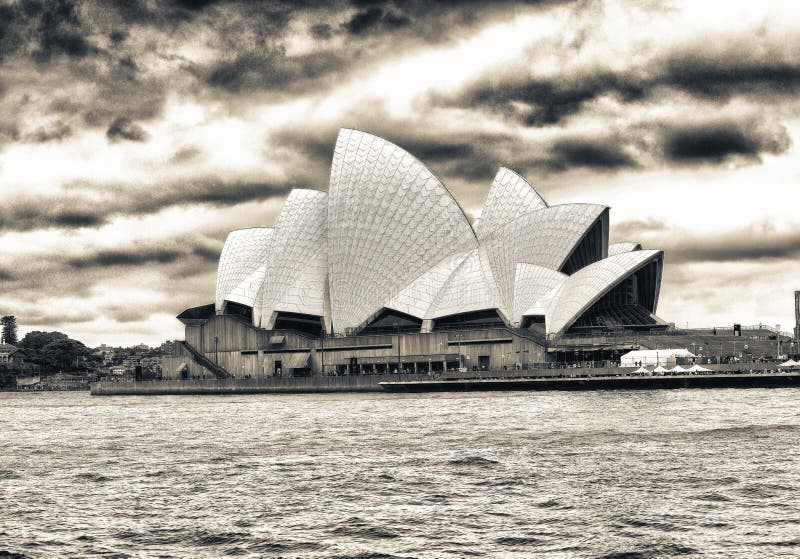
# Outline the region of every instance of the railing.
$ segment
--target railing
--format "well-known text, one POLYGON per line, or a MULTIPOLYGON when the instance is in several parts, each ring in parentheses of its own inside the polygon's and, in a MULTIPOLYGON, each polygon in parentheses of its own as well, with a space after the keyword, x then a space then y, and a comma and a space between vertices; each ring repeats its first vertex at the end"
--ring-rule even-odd
POLYGON ((223 367, 210 361, 207 357, 198 351, 190 344, 184 341, 181 344, 190 354, 197 363, 208 370, 218 378, 230 378, 232 375, 223 367))

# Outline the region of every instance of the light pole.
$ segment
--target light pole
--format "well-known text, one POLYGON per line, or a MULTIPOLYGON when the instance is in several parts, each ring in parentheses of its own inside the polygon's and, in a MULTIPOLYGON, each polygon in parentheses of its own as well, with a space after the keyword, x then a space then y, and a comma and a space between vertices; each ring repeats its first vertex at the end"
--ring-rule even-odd
POLYGON ((321 358, 321 375, 324 376, 325 374, 325 355, 324 351, 325 351, 324 345, 325 333, 325 326, 323 320, 323 325, 321 333, 321 354, 320 352, 321 358))
POLYGON ((398 378, 402 373, 401 353, 400 344, 400 327, 399 322, 395 322, 394 325, 397 331, 397 358, 398 368, 397 366, 398 378))
POLYGON ((463 368, 463 363, 461 349, 461 343, 462 333, 461 335, 460 333, 455 335, 458 343, 457 345, 459 360, 459 369, 462 370, 463 368))
POLYGON ((218 365, 218 336, 216 336, 214 337, 215 349, 215 365, 219 366, 218 365))

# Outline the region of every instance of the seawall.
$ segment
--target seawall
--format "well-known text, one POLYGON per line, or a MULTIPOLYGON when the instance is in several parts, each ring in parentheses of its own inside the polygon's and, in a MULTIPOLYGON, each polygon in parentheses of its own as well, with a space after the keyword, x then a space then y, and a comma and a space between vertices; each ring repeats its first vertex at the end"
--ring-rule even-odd
MULTIPOLYGON (((207 379, 125 382, 114 382, 102 381, 91 384, 91 395, 187 395, 212 394, 301 393, 382 392, 379 382, 390 380, 398 380, 398 375, 348 376, 275 377, 243 379, 207 379)), ((403 375, 402 380, 422 380, 428 378, 426 375, 403 375)))
MULTIPOLYGON (((577 378, 552 375, 539 378, 526 378, 519 373, 504 372, 491 373, 493 378, 452 378, 444 377, 432 380, 426 375, 373 375, 251 378, 247 379, 202 379, 134 382, 96 382, 91 385, 91 395, 168 395, 316 393, 379 392, 418 392, 486 390, 587 390, 713 388, 800 387, 800 372, 782 373, 719 373, 702 375, 650 376, 593 376, 577 378)), ((596 370, 569 369, 552 372, 573 375, 603 374, 596 370)))
POLYGON ((381 383, 381 387, 388 392, 426 392, 527 390, 538 391, 560 390, 573 391, 602 390, 637 390, 699 388, 753 388, 800 387, 800 373, 743 373, 735 374, 617 377, 561 378, 542 378, 530 379, 516 378, 494 379, 473 379, 409 381, 387 381, 381 383))

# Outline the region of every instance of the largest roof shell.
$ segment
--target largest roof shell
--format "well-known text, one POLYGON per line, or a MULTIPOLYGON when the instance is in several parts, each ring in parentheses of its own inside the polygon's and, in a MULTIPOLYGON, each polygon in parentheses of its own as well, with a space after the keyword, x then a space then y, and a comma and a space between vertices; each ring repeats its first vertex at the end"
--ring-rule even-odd
POLYGON ((333 324, 337 331, 357 328, 418 277, 450 256, 467 252, 477 247, 477 239, 463 211, 444 185, 419 161, 404 150, 385 140, 360 131, 344 129, 339 134, 334 153, 329 186, 328 231, 329 278, 333 324))

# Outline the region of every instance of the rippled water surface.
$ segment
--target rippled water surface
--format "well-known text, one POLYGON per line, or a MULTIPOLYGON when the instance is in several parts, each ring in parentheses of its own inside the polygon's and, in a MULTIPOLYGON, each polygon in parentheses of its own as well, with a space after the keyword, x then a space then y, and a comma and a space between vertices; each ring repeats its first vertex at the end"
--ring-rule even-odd
POLYGON ((91 397, 85 393, 0 394, 0 557, 224 557, 550 557, 800 557, 800 391, 793 389, 602 392, 496 393, 417 395, 309 395, 218 397, 91 397))

